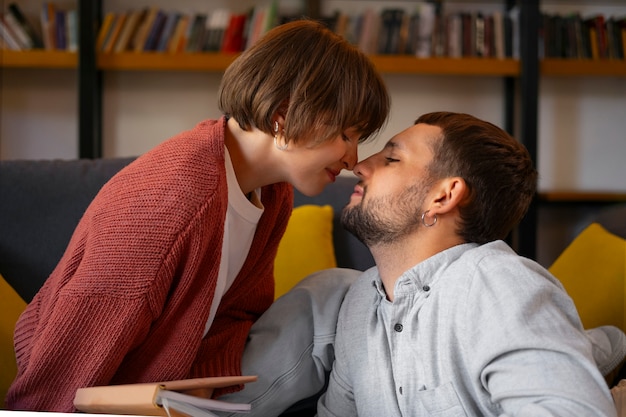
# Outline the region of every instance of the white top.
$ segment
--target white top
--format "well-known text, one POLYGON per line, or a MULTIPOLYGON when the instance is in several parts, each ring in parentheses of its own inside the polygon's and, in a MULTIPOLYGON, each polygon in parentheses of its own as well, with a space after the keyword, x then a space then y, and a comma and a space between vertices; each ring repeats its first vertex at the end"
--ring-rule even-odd
POLYGON ((260 200, 260 188, 254 191, 250 200, 244 195, 238 183, 228 151, 225 147, 225 163, 228 191, 228 205, 224 227, 224 236, 222 244, 222 252, 218 277, 209 316, 203 334, 207 334, 215 317, 217 309, 222 297, 230 287, 241 269, 250 249, 256 228, 264 210, 260 200), (255 201, 260 207, 255 206, 255 201))

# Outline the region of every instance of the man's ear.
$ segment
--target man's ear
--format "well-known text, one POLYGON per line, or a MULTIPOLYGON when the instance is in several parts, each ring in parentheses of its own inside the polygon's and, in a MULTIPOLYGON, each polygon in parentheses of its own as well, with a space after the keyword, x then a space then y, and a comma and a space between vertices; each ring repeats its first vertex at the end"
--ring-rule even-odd
POLYGON ((432 214, 443 214, 449 212, 462 204, 469 194, 469 190, 464 179, 460 177, 450 177, 439 181, 433 189, 436 192, 433 207, 430 209, 432 214))

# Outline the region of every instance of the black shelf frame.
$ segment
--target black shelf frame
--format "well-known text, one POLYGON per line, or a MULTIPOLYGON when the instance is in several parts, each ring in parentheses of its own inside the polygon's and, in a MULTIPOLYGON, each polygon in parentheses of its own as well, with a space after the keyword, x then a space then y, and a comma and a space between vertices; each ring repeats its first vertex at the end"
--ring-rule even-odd
POLYGON ((93 159, 102 157, 102 73, 97 67, 97 52, 95 47, 98 29, 102 20, 102 0, 79 0, 77 9, 79 18, 79 24, 78 28, 79 34, 78 75, 78 148, 79 158, 93 159))

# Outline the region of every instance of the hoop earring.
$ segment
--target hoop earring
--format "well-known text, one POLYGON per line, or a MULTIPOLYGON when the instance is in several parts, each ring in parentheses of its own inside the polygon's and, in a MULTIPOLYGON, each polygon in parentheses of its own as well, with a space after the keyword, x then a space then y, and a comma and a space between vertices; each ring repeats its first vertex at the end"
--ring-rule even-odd
POLYGON ((287 141, 282 145, 278 145, 278 136, 279 126, 278 121, 274 121, 274 131, 275 133, 273 138, 274 140, 274 144, 277 149, 283 151, 287 149, 288 145, 287 141))
POLYGON ((435 214, 433 218, 433 222, 431 223, 426 223, 425 218, 426 214, 429 213, 430 210, 426 210, 421 216, 421 220, 423 225, 426 227, 430 227, 434 226, 437 222, 437 215, 435 214))

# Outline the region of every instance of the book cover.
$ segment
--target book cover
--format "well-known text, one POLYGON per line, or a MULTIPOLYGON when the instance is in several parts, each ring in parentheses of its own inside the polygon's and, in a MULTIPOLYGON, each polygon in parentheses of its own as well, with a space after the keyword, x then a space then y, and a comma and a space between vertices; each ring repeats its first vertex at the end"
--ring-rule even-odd
POLYGON ((474 44, 473 49, 473 56, 481 57, 485 57, 485 20, 484 16, 481 12, 477 12, 473 20, 473 40, 474 44))
POLYGON ((158 43, 155 49, 160 52, 164 52, 167 48, 170 41, 172 37, 181 15, 178 11, 171 11, 166 16, 161 35, 159 38, 158 43))
POLYGON ((244 46, 244 32, 247 14, 232 14, 230 20, 230 21, 225 33, 221 51, 225 53, 233 53, 240 52, 244 46))
MULTIPOLYGON (((208 21, 206 26, 208 31, 204 39, 203 51, 219 51, 222 45, 225 32, 229 22, 231 13, 228 9, 217 9, 208 17, 208 21)), ((247 39, 250 39, 248 33, 247 39)))
POLYGON ((42 5, 40 17, 42 30, 42 37, 45 50, 52 50, 56 49, 56 35, 55 37, 56 29, 55 20, 56 8, 53 2, 44 2, 42 5))
POLYGON ((108 53, 112 52, 126 21, 127 17, 127 12, 122 12, 118 14, 117 13, 115 21, 111 30, 107 38, 103 47, 103 52, 108 53))
POLYGON ((55 15, 55 29, 56 27, 55 35, 55 39, 56 49, 63 50, 67 50, 67 39, 66 35, 67 29, 67 23, 66 19, 67 15, 64 10, 56 10, 55 15))
POLYGON ((156 15, 152 26, 149 31, 144 47, 143 51, 155 51, 162 33, 167 15, 163 10, 159 10, 156 15))
POLYGON ((37 32, 35 28, 25 16, 19 6, 15 3, 10 3, 8 7, 8 13, 12 15, 30 40, 33 48, 40 49, 44 47, 41 37, 37 32))
POLYGON ((33 48, 33 44, 27 33, 24 30, 14 16, 10 13, 6 13, 4 16, 4 21, 5 25, 9 28, 15 39, 18 43, 21 49, 25 50, 33 48))
POLYGON ((419 10, 420 16, 417 44, 416 47, 416 56, 422 58, 427 58, 432 56, 432 38, 435 25, 435 5, 428 3, 422 3, 419 10))
POLYGON ((493 56, 496 58, 501 59, 505 58, 504 37, 504 26, 502 13, 499 11, 495 11, 492 16, 493 18, 493 56))
POLYGON ((96 51, 102 51, 105 42, 109 34, 115 20, 116 16, 114 12, 107 12, 104 17, 101 24, 96 40, 96 51))
POLYGON ((123 52, 129 50, 134 36, 138 29, 141 24, 142 20, 147 12, 146 8, 129 12, 126 22, 118 38, 114 47, 114 52, 123 52))
POLYGON ((167 51, 173 54, 183 52, 185 49, 186 41, 186 32, 190 18, 189 14, 181 14, 171 38, 168 44, 167 51))
POLYGON ((148 11, 143 21, 137 30, 134 37, 132 41, 133 49, 136 52, 143 52, 151 29, 153 25, 157 15, 161 10, 157 7, 151 7, 148 11))
POLYGON ((186 52, 199 52, 203 46, 199 44, 204 37, 203 33, 206 25, 205 24, 208 17, 207 13, 197 13, 190 24, 190 29, 188 41, 186 47, 186 52))
POLYGON ((248 404, 229 403, 210 399, 214 388, 224 387, 243 384, 256 381, 257 376, 235 376, 231 377, 216 377, 200 378, 152 383, 144 383, 81 388, 77 390, 74 400, 74 406, 81 411, 91 413, 124 414, 168 416, 168 407, 185 413, 184 409, 189 408, 203 410, 218 409, 236 411, 245 411, 251 409, 248 404))
POLYGON ((12 50, 21 50, 23 49, 20 43, 17 39, 15 35, 7 24, 5 20, 4 13, 0 13, 0 37, 4 42, 7 47, 12 50))
POLYGON ((67 46, 67 50, 71 52, 76 52, 78 49, 78 35, 77 18, 77 14, 76 10, 72 9, 67 11, 66 16, 66 32, 67 46))
POLYGON ((462 18, 460 13, 454 13, 449 15, 447 19, 447 30, 448 34, 447 43, 447 56, 453 58, 462 58, 462 18))

